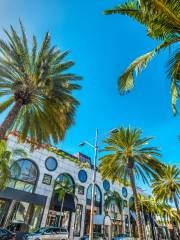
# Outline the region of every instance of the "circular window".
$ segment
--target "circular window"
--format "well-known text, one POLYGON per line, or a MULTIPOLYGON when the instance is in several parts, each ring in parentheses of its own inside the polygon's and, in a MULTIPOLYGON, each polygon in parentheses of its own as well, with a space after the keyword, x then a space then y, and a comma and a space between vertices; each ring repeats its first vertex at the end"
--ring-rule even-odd
POLYGON ((79 177, 80 182, 85 183, 87 180, 87 174, 85 170, 80 170, 78 174, 78 179, 79 177))
POLYGON ((109 191, 110 188, 110 184, 108 180, 104 180, 103 183, 103 187, 105 191, 109 191))
POLYGON ((126 198, 128 194, 127 191, 128 190, 124 187, 122 187, 122 194, 124 198, 126 198))
POLYGON ((45 167, 46 165, 47 170, 52 171, 56 170, 58 164, 56 159, 52 157, 48 157, 45 162, 45 167))

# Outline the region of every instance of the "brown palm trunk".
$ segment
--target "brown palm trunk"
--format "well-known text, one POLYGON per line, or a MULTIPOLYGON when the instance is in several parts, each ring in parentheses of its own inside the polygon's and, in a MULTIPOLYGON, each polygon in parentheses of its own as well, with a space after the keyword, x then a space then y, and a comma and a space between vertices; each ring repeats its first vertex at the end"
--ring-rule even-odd
POLYGON ((0 127, 0 139, 3 139, 5 136, 7 132, 11 127, 19 112, 22 106, 22 100, 20 99, 18 100, 17 100, 15 104, 11 110, 8 114, 7 116, 0 127))
MULTIPOLYGON (((175 204, 177 211, 179 219, 180 217, 180 211, 177 198, 175 194, 175 192, 172 192, 175 204)), ((180 236, 180 232, 179 223, 177 223, 177 226, 176 224, 177 228, 178 236, 180 236)))
POLYGON ((130 179, 132 189, 134 198, 136 212, 136 216, 138 218, 136 219, 138 230, 139 238, 140 240, 144 240, 143 233, 142 221, 141 220, 140 208, 137 192, 135 184, 135 181, 133 172, 133 168, 128 168, 130 179))

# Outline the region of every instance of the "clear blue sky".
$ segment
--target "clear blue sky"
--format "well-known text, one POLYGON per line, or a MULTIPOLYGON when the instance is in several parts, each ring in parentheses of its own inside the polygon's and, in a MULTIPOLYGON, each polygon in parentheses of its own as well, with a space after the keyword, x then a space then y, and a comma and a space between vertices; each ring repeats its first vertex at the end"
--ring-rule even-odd
MULTIPOLYGON (((103 10, 115 5, 121 1, 115 0, 32 0, 0 0, 0 37, 4 37, 2 28, 8 28, 10 24, 17 27, 19 17, 24 22, 29 38, 34 32, 40 42, 46 31, 50 31, 53 44, 57 44, 62 50, 70 49, 71 51, 69 58, 74 60, 76 64, 73 70, 85 79, 81 82, 82 90, 75 94, 81 103, 76 114, 76 123, 68 132, 64 142, 60 143, 59 147, 71 153, 82 151, 77 144, 86 139, 93 142, 96 127, 99 128, 100 134, 120 125, 126 125, 130 124, 134 127, 139 127, 143 129, 144 135, 149 135, 157 137, 152 144, 161 148, 163 156, 162 160, 166 162, 180 162, 180 145, 178 142, 177 137, 180 132, 180 117, 173 117, 171 110, 170 83, 165 74, 165 68, 168 57, 167 52, 160 55, 153 60, 146 71, 145 70, 137 80, 135 89, 129 94, 125 96, 120 96, 117 89, 117 78, 134 58, 152 49, 157 43, 146 36, 145 28, 127 17, 119 15, 107 16, 102 14, 103 10)), ((85 146, 83 152, 91 156, 94 153, 85 146)))

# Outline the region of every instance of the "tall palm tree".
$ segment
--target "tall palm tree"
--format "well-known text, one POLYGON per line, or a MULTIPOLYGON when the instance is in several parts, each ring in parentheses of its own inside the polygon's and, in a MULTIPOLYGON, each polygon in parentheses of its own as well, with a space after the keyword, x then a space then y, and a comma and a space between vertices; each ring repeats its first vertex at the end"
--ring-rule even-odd
POLYGON ((180 211, 179 207, 178 200, 180 197, 180 169, 174 165, 168 165, 163 167, 163 172, 159 175, 155 176, 155 177, 152 183, 153 193, 158 201, 159 200, 160 200, 164 202, 170 201, 174 201, 177 211, 180 217, 180 211))
POLYGON ((51 38, 49 33, 46 34, 40 48, 38 48, 36 37, 33 35, 32 42, 32 46, 28 47, 27 39, 24 27, 20 21, 21 35, 19 35, 12 26, 9 32, 5 30, 7 41, 0 39, 0 97, 3 97, 3 101, 0 105, 0 113, 9 110, 9 112, 0 127, 0 139, 3 139, 9 130, 16 129, 19 131, 19 141, 25 141, 28 135, 31 138, 32 142, 45 143, 49 142, 50 139, 57 143, 59 139, 63 139, 66 131, 74 122, 74 113, 79 103, 72 94, 74 90, 80 89, 80 86, 75 82, 81 78, 68 72, 69 68, 73 66, 75 62, 65 60, 65 58, 68 54, 68 51, 62 51, 55 46, 51 46, 50 42, 51 38))
MULTIPOLYGON (((173 207, 161 201, 156 201, 158 200, 151 196, 147 196, 139 195, 139 199, 142 213, 148 214, 149 216, 153 217, 154 220, 155 218, 158 223, 159 221, 161 225, 164 226, 167 224, 174 224, 175 221, 177 227, 180 220, 180 215, 178 218, 178 214, 176 210, 172 208, 173 207)), ((155 238, 154 233, 154 224, 152 224, 152 220, 151 222, 150 220, 152 232, 153 238, 155 238)))
POLYGON ((130 180, 131 185, 134 197, 137 220, 138 231, 140 239, 143 240, 143 231, 141 221, 140 211, 140 207, 137 193, 135 181, 135 177, 141 177, 144 182, 148 184, 148 179, 156 173, 161 168, 161 164, 157 157, 161 156, 157 147, 148 147, 147 145, 152 138, 153 137, 148 137, 142 138, 142 131, 139 129, 128 127, 129 128, 120 127, 118 132, 114 132, 104 141, 107 145, 104 150, 110 153, 100 158, 100 170, 103 177, 111 179, 113 181, 118 181, 119 179, 130 180))
POLYGON ((114 226, 115 226, 116 214, 116 206, 120 214, 122 211, 122 205, 123 203, 121 198, 118 192, 114 191, 109 191, 111 190, 107 191, 105 194, 104 207, 107 211, 111 206, 113 206, 113 210, 114 220, 113 218, 114 222, 114 226))
POLYGON ((155 40, 161 40, 161 42, 156 48, 141 56, 134 60, 122 75, 119 79, 118 84, 120 92, 123 93, 130 91, 134 86, 134 79, 135 71, 137 75, 146 67, 149 62, 155 55, 159 54, 161 50, 169 48, 172 46, 175 46, 175 50, 170 55, 168 65, 168 77, 171 78, 172 109, 175 115, 177 111, 176 108, 176 102, 179 97, 180 93, 179 83, 180 79, 180 48, 176 47, 176 43, 180 42, 180 8, 179 1, 175 0, 153 0, 149 1, 145 0, 127 0, 126 2, 115 7, 109 10, 105 10, 105 14, 120 14, 128 16, 132 18, 142 24, 146 27, 148 36, 155 40))
POLYGON ((77 198, 74 192, 74 186, 73 188, 72 183, 67 175, 64 175, 62 181, 56 183, 55 190, 55 194, 58 194, 58 198, 61 203, 61 206, 59 220, 59 226, 61 226, 61 221, 63 210, 65 198, 66 194, 68 194, 72 196, 73 198, 77 198))
POLYGON ((3 190, 7 186, 10 175, 10 162, 12 161, 13 157, 18 156, 24 157, 26 156, 26 152, 22 149, 14 149, 10 151, 7 149, 7 145, 5 141, 4 140, 0 140, 0 190, 3 190))

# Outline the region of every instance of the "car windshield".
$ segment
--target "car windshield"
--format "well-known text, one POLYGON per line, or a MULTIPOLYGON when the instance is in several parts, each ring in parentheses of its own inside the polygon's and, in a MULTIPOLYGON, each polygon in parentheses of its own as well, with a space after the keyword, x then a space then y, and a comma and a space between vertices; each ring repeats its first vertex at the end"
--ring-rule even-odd
POLYGON ((44 227, 42 228, 41 228, 37 230, 34 232, 32 232, 36 234, 40 234, 44 233, 45 229, 46 230, 48 229, 44 227))

